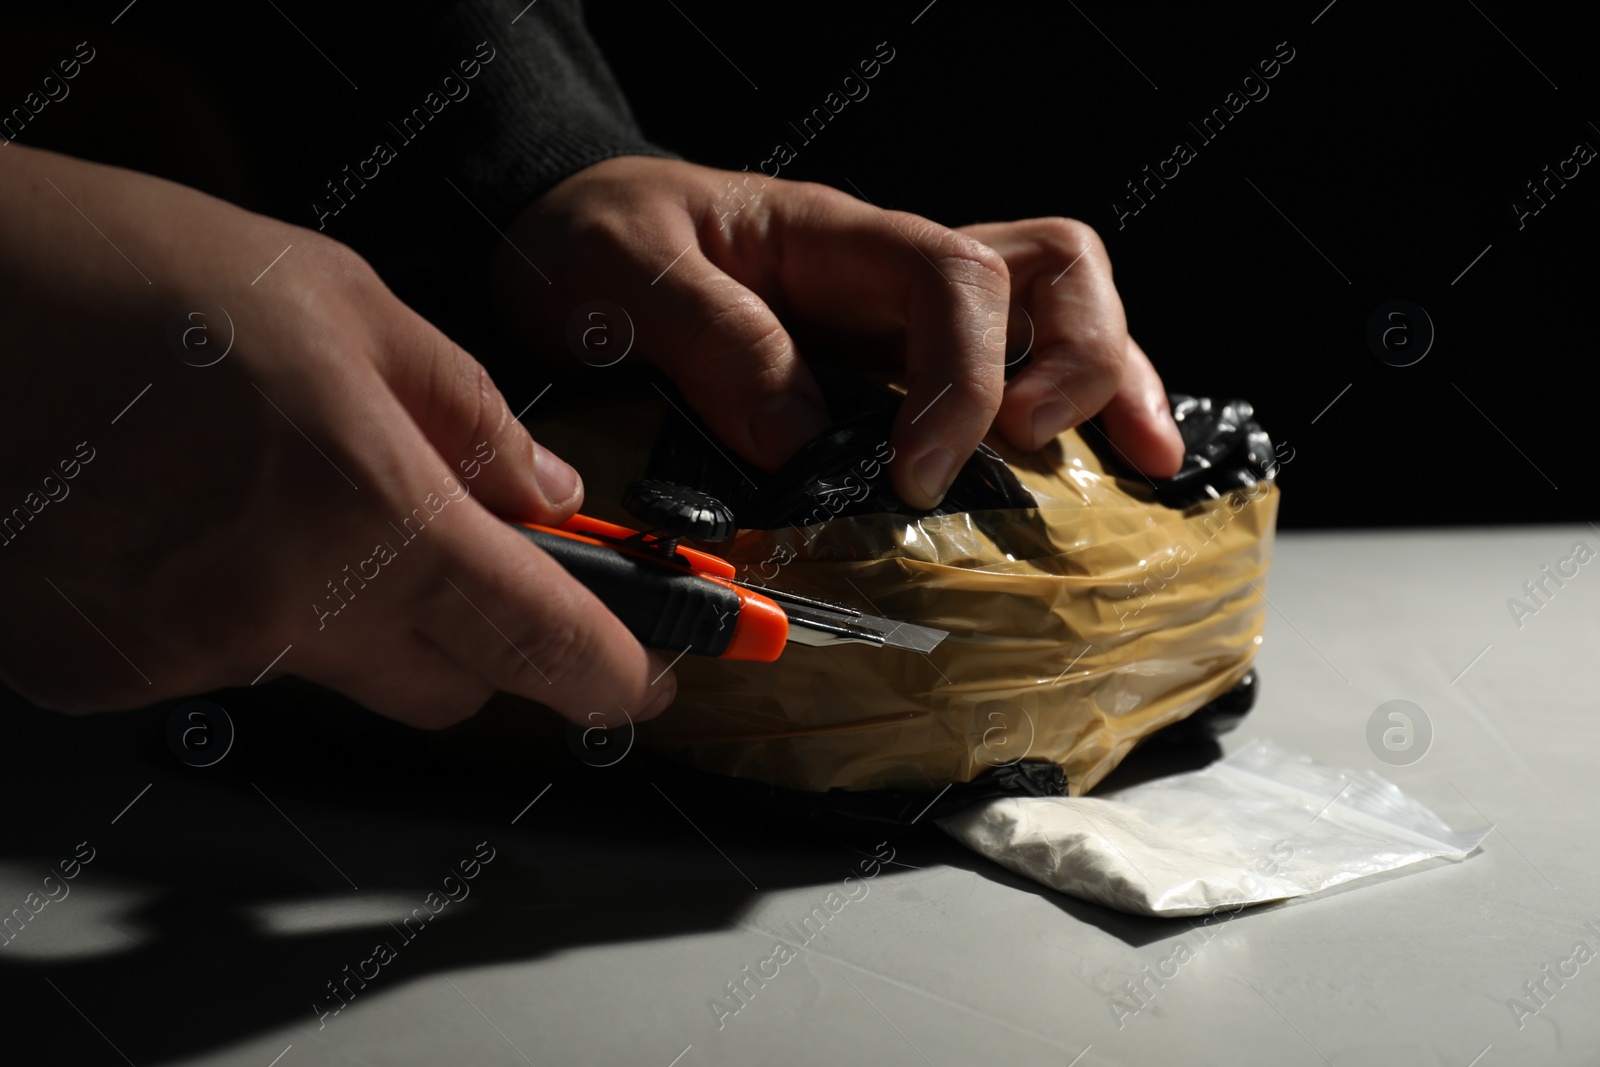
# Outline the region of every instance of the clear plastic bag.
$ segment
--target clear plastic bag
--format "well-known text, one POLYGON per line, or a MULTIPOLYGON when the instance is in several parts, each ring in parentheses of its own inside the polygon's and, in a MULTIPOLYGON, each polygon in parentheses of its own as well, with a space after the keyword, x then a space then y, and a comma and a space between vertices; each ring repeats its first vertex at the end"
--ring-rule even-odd
POLYGON ((1462 859, 1478 846, 1493 827, 1455 832, 1427 808, 1372 771, 1341 770, 1264 740, 1256 740, 1238 753, 1205 769, 1144 783, 1106 798, 1008 797, 987 801, 942 820, 940 826, 965 845, 1018 873, 1073 896, 1131 913, 1168 917, 1191 916, 1304 895, 1435 857, 1462 859))

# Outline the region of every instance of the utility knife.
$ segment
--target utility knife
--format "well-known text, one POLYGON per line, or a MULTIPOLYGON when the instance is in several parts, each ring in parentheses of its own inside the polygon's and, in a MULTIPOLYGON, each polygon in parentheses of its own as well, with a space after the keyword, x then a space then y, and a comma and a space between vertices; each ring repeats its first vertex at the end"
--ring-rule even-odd
POLYGON ((948 635, 945 631, 867 614, 848 606, 748 583, 737 578, 735 565, 717 555, 678 544, 684 536, 705 542, 725 541, 736 531, 731 511, 711 496, 667 482, 648 480, 632 484, 624 498, 625 507, 650 528, 641 531, 578 514, 560 527, 514 522, 507 523, 591 590, 646 647, 734 660, 774 662, 789 643, 821 647, 852 643, 928 653, 948 635))

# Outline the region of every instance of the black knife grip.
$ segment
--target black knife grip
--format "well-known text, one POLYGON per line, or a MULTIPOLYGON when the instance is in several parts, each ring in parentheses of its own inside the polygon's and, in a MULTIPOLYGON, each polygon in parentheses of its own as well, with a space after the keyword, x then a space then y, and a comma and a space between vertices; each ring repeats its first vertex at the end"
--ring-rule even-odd
POLYGON ((728 647, 742 602, 736 590, 661 562, 644 559, 618 550, 512 523, 512 527, 547 554, 596 595, 645 647, 719 657, 728 647))

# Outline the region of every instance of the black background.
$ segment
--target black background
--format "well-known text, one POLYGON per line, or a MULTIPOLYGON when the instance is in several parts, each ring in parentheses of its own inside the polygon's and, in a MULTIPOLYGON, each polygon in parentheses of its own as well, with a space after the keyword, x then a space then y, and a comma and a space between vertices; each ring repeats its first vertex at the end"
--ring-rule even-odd
POLYGON ((1600 185, 1591 163, 1520 229, 1510 201, 1583 139, 1598 148, 1593 19, 1571 7, 1458 3, 1398 7, 1360 0, 1255 6, 1005 5, 950 1, 786 7, 680 0, 675 3, 591 6, 590 22, 651 138, 699 163, 756 170, 782 140, 799 153, 781 177, 824 182, 950 224, 1049 215, 1073 216, 1094 225, 1108 245, 1132 328, 1173 391, 1248 398, 1275 439, 1295 450, 1283 470, 1281 525, 1347 527, 1576 521, 1592 517, 1589 419, 1595 393, 1592 242, 1600 185), (1423 361, 1403 368, 1382 363, 1365 341, 1368 316, 1391 299, 1408 299, 1427 310, 1437 337, 1423 361), (790 130, 884 40, 896 51, 862 100, 849 104, 807 145, 790 130), (1210 110, 1284 40, 1296 55, 1209 145, 1184 126, 1210 110), (1111 202, 1183 137, 1198 156, 1120 229, 1111 202))
MULTIPOLYGON (((1591 162, 1520 228, 1511 201, 1583 140, 1600 149, 1595 67, 1596 18, 1575 6, 1476 0, 1396 7, 1368 0, 1217 6, 979 4, 966 0, 758 5, 709 0, 588 5, 588 19, 649 136, 697 163, 757 171, 781 140, 799 150, 781 177, 817 181, 950 224, 1064 214, 1090 223, 1107 242, 1132 329, 1174 392, 1249 399, 1282 451, 1282 527, 1362 527, 1588 521, 1592 459, 1587 429, 1599 380, 1590 325, 1600 181, 1591 162), (1424 307, 1437 334, 1426 357, 1410 367, 1384 364, 1365 339, 1374 309, 1399 298, 1424 307), (1295 55, 1210 144, 1190 130, 1282 43, 1295 55), (807 144, 792 129, 883 43, 895 57, 807 144), (1119 221, 1112 202, 1184 139, 1198 152, 1138 214, 1119 221)), ((50 13, 54 26, 0 40, 0 99, 18 100, 71 41, 91 36, 103 54, 66 106, 28 128, 23 142, 161 174, 255 207, 248 179, 227 169, 229 139, 265 143, 310 167, 287 218, 310 225, 307 196, 370 132, 354 108, 384 101, 351 88, 297 30, 339 41, 340 61, 366 81, 389 69, 407 15, 346 42, 311 5, 214 7, 142 1, 114 28, 103 15, 50 13), (268 109, 241 123, 226 117, 223 98, 188 86, 177 60, 235 75, 268 109)), ((420 147, 348 219, 411 249, 437 249, 442 233, 488 234, 482 219, 438 181, 420 147)), ((421 307, 480 357, 488 354, 448 320, 449 298, 421 307)), ((546 382, 499 370, 508 395, 534 396, 546 382)), ((372 253, 347 227, 329 233, 372 253)))

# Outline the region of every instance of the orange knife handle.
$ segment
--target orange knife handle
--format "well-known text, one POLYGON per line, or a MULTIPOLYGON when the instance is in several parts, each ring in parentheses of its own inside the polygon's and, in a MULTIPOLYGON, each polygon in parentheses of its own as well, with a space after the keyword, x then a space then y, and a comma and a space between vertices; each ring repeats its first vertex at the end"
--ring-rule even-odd
POLYGON ((732 636, 726 649, 719 656, 724 659, 769 662, 777 661, 787 644, 789 625, 787 613, 777 602, 756 592, 729 584, 742 602, 732 636))
MULTIPOLYGON (((770 662, 777 659, 787 642, 788 618, 780 605, 766 597, 725 580, 723 576, 655 558, 647 553, 613 544, 614 535, 600 527, 611 526, 594 520, 581 532, 570 523, 560 530, 533 524, 509 523, 516 531, 551 556, 599 598, 643 644, 680 654, 687 652, 721 658, 770 662)), ((732 566, 716 557, 707 556, 732 571, 732 566)), ((630 536, 634 531, 612 527, 630 536)))
MULTIPOLYGON (((626 527, 580 514, 576 514, 559 528, 564 532, 590 536, 598 539, 622 542, 637 539, 640 533, 626 527)), ((680 545, 676 550, 692 569, 722 578, 734 578, 737 570, 732 564, 718 556, 680 545)))

